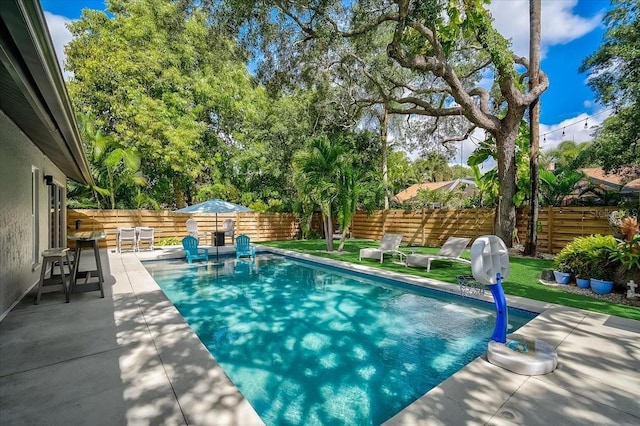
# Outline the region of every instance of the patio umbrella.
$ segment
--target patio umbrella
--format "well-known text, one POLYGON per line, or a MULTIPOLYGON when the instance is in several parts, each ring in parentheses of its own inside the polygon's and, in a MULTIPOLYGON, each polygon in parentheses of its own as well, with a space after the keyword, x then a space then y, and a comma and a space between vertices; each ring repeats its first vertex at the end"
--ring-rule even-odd
MULTIPOLYGON (((207 201, 192 205, 175 211, 177 213, 215 213, 216 223, 216 237, 218 232, 218 222, 217 217, 218 213, 225 213, 248 212, 253 211, 253 210, 244 206, 233 203, 220 199, 215 198, 207 201)), ((216 262, 218 262, 219 250, 218 245, 216 241, 216 262)))

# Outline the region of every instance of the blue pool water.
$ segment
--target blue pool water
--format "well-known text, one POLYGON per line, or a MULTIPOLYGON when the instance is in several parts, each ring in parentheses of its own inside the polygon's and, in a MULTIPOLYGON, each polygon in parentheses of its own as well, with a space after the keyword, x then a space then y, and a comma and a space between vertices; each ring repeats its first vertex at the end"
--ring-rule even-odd
MULTIPOLYGON (((471 361, 485 352, 495 324, 495 308, 490 304, 470 300, 440 292, 395 285, 389 281, 377 282, 363 276, 278 256, 258 256, 254 262, 226 259, 224 265, 189 265, 182 261, 146 261, 145 266, 165 293, 267 425, 377 425, 388 419, 471 361)), ((534 317, 533 313, 509 310, 509 332, 516 330, 534 317)))

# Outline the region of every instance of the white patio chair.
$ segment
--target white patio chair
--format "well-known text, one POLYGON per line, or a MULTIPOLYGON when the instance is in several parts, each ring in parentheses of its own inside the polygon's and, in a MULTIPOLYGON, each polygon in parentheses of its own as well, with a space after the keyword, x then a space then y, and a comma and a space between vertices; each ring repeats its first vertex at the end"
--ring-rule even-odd
POLYGON ((462 253, 471 240, 471 238, 449 237, 440 250, 438 254, 411 254, 406 257, 406 266, 417 266, 426 267, 427 271, 430 271, 431 262, 434 260, 447 261, 453 261, 471 264, 471 261, 460 257, 462 253))
POLYGON ((198 225, 196 220, 194 219, 188 219, 186 222, 187 231, 188 235, 192 236, 197 239, 199 239, 198 229, 198 225))
POLYGON ((130 243, 132 251, 136 251, 137 247, 136 231, 135 228, 123 227, 118 228, 117 243, 117 252, 120 253, 122 252, 122 247, 123 243, 130 243))
POLYGON ((232 246, 234 242, 235 220, 231 219, 225 219, 223 222, 222 229, 225 233, 225 237, 230 237, 232 246))
POLYGON ((146 243, 149 250, 153 250, 154 246, 154 228, 148 227, 141 227, 138 229, 137 246, 139 252, 142 244, 146 243))
POLYGON ((380 263, 383 263, 384 255, 398 255, 401 261, 405 254, 398 249, 402 241, 403 235, 401 234, 385 234, 382 239, 379 247, 375 248, 365 248, 360 250, 359 259, 368 258, 379 259, 380 263))

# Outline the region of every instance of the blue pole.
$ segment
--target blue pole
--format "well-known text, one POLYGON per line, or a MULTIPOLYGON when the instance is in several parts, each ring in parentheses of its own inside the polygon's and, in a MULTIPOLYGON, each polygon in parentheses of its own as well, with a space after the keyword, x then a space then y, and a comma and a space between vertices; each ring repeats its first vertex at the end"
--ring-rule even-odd
POLYGON ((507 308, 505 295, 501 283, 501 278, 500 273, 496 273, 496 284, 489 286, 495 302, 497 316, 494 331, 491 340, 501 343, 506 343, 506 337, 508 318, 507 308))

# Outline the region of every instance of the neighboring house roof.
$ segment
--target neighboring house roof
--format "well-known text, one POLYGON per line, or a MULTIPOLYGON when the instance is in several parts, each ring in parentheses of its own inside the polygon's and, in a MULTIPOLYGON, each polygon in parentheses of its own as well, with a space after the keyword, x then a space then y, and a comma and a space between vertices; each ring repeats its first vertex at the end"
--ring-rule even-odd
POLYGON ((640 178, 637 178, 625 184, 621 191, 624 194, 633 194, 640 193, 640 178))
POLYGON ((84 151, 71 104, 44 17, 38 0, 1 0, 0 5, 0 108, 66 176, 78 182, 93 183, 87 159, 84 151))
POLYGON ((473 179, 460 178, 455 180, 436 182, 430 182, 419 184, 415 184, 400 192, 394 197, 394 200, 401 203, 416 197, 419 190, 435 190, 439 189, 448 190, 453 190, 461 186, 466 184, 468 188, 473 188, 468 192, 473 192, 477 186, 473 179))
MULTIPOLYGON (((616 191, 620 191, 622 193, 635 193, 640 191, 640 178, 625 183, 626 175, 613 173, 605 173, 601 167, 593 167, 591 168, 586 168, 580 169, 589 179, 593 183, 600 185, 604 189, 616 191)), ((584 185, 587 182, 580 182, 584 185)))

